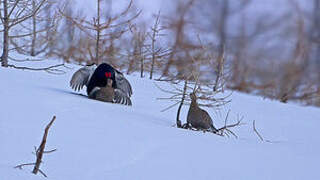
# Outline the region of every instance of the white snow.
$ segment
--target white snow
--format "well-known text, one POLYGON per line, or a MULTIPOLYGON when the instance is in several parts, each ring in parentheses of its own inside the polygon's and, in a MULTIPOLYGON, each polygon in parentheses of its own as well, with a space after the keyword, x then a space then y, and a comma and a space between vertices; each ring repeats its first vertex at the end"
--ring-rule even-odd
MULTIPOLYGON (((320 179, 320 174, 318 173, 320 145, 318 129, 320 124, 320 109, 311 107, 302 107, 295 104, 285 104, 235 92, 231 95, 232 102, 218 113, 212 109, 207 109, 213 118, 215 126, 223 126, 225 113, 231 108, 230 121, 235 120, 238 114, 244 116, 244 121, 248 125, 240 127, 236 131, 240 138, 227 138, 207 133, 178 129, 174 127, 177 107, 163 113, 159 111, 170 105, 170 102, 157 100, 157 98, 169 96, 154 86, 154 81, 133 76, 127 76, 133 87, 132 107, 105 103, 92 100, 73 92, 69 86, 69 80, 73 73, 80 66, 72 65, 67 65, 75 68, 62 75, 54 75, 43 72, 25 71, 0 67, 0 180, 27 180, 46 179, 40 174, 34 176, 31 172, 33 167, 25 167, 21 170, 12 168, 17 164, 35 162, 35 157, 32 153, 34 146, 39 146, 46 125, 55 114, 57 118, 50 130, 47 141, 47 150, 57 148, 56 152, 45 154, 40 168, 47 174, 49 180, 104 180, 108 179, 117 180, 176 180, 180 179, 189 180, 215 179, 220 180, 271 180, 279 179, 283 180, 320 179), (252 123, 255 119, 257 128, 264 138, 273 141, 273 143, 261 142, 252 130, 252 123)), ((188 106, 182 109, 182 119, 185 120, 188 106)), ((157 83, 162 87, 170 87, 166 82, 157 83)), ((81 94, 86 94, 84 89, 81 94)))

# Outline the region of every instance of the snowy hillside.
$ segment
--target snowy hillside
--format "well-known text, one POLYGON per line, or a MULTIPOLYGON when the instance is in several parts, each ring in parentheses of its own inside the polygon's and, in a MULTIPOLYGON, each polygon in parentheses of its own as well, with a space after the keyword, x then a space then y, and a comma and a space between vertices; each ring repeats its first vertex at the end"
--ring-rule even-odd
MULTIPOLYGON (((238 115, 244 116, 244 122, 248 124, 237 129, 240 139, 222 137, 212 134, 179 129, 172 127, 175 123, 176 108, 162 113, 160 111, 168 106, 170 102, 160 101, 155 98, 168 96, 156 87, 153 81, 132 76, 127 76, 133 87, 134 93, 132 98, 133 106, 129 107, 105 103, 92 100, 73 92, 69 86, 69 81, 72 74, 79 66, 69 65, 75 68, 62 75, 54 75, 43 72, 25 71, 13 69, 0 68, 0 180, 23 180, 46 179, 40 174, 34 176, 31 172, 33 167, 25 167, 21 170, 12 168, 17 164, 35 162, 35 157, 32 153, 35 146, 39 146, 46 125, 55 114, 57 118, 50 130, 47 141, 47 150, 57 148, 56 152, 44 155, 41 168, 48 176, 49 180, 104 180, 108 179, 117 180, 180 180, 200 180, 204 179, 231 180, 295 180, 303 179, 314 180, 320 179, 318 168, 320 157, 320 137, 318 131, 320 124, 320 109, 309 107, 302 107, 292 104, 283 104, 258 97, 235 93, 231 96, 232 102, 220 112, 216 112, 212 109, 207 109, 218 127, 223 125, 226 112, 231 108, 230 121, 235 120, 238 115), (257 128, 264 138, 274 143, 261 142, 251 128, 255 119, 257 128)), ((185 120, 188 106, 183 108, 181 119, 185 120)), ((169 86, 165 82, 157 83, 163 87, 169 86)), ((85 95, 84 89, 81 93, 85 95)))

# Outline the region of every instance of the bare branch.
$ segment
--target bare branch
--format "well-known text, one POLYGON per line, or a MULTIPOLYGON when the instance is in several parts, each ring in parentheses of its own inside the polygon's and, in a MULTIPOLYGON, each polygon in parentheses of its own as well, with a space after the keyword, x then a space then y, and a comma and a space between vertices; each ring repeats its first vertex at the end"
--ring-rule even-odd
POLYGON ((47 176, 39 169, 42 159, 42 158, 44 151, 46 143, 48 133, 49 129, 56 119, 56 116, 53 117, 53 118, 47 126, 46 126, 44 135, 41 143, 38 149, 37 148, 37 152, 36 154, 37 158, 35 166, 32 172, 35 174, 37 174, 39 172, 45 176, 46 178, 47 176))
POLYGON ((24 163, 26 164, 21 164, 14 167, 15 168, 17 168, 22 169, 24 165, 25 166, 29 166, 37 164, 35 163, 24 163))
POLYGON ((264 141, 264 139, 257 130, 255 126, 255 119, 253 122, 253 129, 254 131, 261 141, 264 141))
POLYGON ((23 67, 21 67, 13 65, 8 65, 8 67, 10 67, 23 70, 41 71, 44 71, 49 73, 58 74, 63 74, 66 72, 60 69, 56 69, 59 67, 65 67, 65 64, 57 64, 59 65, 48 66, 50 67, 39 68, 23 67))
POLYGON ((14 5, 11 9, 11 10, 8 15, 8 17, 9 19, 11 15, 14 10, 17 6, 20 1, 21 0, 16 0, 14 5))
POLYGON ((170 106, 160 111, 160 112, 164 112, 174 107, 180 103, 179 101, 170 106))
POLYGON ((45 177, 47 177, 47 175, 40 169, 37 170, 45 177))
POLYGON ((45 130, 40 146, 37 148, 38 147, 34 147, 35 151, 34 153, 36 156, 36 162, 34 163, 27 163, 18 165, 13 168, 17 168, 21 169, 25 166, 29 166, 34 165, 34 169, 33 169, 32 173, 37 174, 39 171, 44 177, 48 177, 47 176, 40 168, 40 164, 42 163, 42 158, 43 154, 47 153, 51 153, 56 151, 58 149, 49 150, 51 151, 46 151, 44 150, 45 148, 47 137, 49 129, 52 125, 54 122, 56 118, 54 115, 52 119, 46 127, 45 130))
POLYGON ((43 0, 39 3, 38 3, 36 7, 33 11, 33 12, 22 17, 15 19, 14 20, 9 26, 9 28, 10 28, 25 21, 33 16, 38 13, 38 12, 43 5, 47 0, 43 0))
POLYGON ((44 151, 42 152, 46 154, 47 154, 57 151, 57 149, 52 149, 54 150, 44 151))

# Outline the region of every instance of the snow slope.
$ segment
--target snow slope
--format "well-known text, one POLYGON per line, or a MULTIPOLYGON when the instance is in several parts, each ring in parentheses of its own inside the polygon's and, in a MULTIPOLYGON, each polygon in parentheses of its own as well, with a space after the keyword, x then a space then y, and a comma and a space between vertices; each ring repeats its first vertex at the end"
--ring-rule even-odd
MULTIPOLYGON (((320 146, 318 130, 320 123, 320 109, 309 107, 301 107, 291 104, 284 104, 234 92, 232 96, 232 102, 220 112, 208 109, 217 126, 223 125, 225 113, 231 108, 230 121, 239 115, 244 115, 244 122, 249 124, 238 129, 239 139, 221 137, 208 133, 196 132, 174 128, 176 108, 163 113, 159 112, 171 103, 155 99, 168 96, 156 87, 153 81, 132 76, 127 76, 133 86, 134 92, 132 99, 134 107, 129 107, 105 103, 92 100, 73 92, 68 86, 71 75, 79 66, 69 65, 75 67, 66 74, 57 76, 43 72, 35 72, 0 68, 0 180, 28 180, 45 179, 40 174, 36 176, 30 173, 33 167, 26 167, 22 170, 12 168, 17 164, 35 162, 35 156, 31 153, 35 147, 39 145, 42 137, 44 128, 54 114, 58 117, 50 130, 47 142, 47 150, 58 148, 56 152, 44 155, 41 168, 48 176, 49 180, 142 180, 159 179, 174 180, 181 179, 186 180, 201 179, 234 180, 270 180, 278 179, 299 180, 304 179, 315 180, 320 179, 318 171, 320 146), (252 120, 256 120, 256 125, 262 135, 273 143, 261 142, 253 132, 252 127, 252 120)), ((185 119, 188 106, 182 110, 182 118, 185 119)), ((161 87, 170 87, 166 82, 158 83, 161 87)), ((84 90, 80 93, 85 94, 84 90)))

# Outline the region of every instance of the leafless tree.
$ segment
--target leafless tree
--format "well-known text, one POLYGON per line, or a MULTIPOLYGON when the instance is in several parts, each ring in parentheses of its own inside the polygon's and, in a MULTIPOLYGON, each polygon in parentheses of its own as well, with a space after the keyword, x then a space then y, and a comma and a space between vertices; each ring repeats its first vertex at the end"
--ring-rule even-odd
POLYGON ((219 37, 218 52, 218 62, 216 68, 216 77, 215 84, 213 88, 213 91, 217 91, 224 68, 225 53, 225 49, 227 36, 226 32, 227 30, 227 25, 229 14, 229 0, 224 0, 222 3, 222 9, 221 11, 219 25, 218 24, 219 29, 218 34, 219 32, 218 39, 219 37))
MULTIPOLYGON (((158 86, 160 90, 172 95, 167 98, 157 98, 163 100, 168 100, 173 101, 173 104, 167 108, 162 111, 167 110, 176 106, 179 105, 176 118, 176 124, 178 128, 183 128, 197 130, 191 127, 187 124, 182 124, 180 117, 181 110, 183 106, 190 104, 191 100, 188 94, 197 92, 197 98, 199 101, 196 106, 208 107, 213 108, 216 110, 223 106, 231 100, 228 99, 230 95, 222 94, 221 88, 219 88, 219 91, 212 91, 213 85, 205 82, 201 81, 200 77, 201 71, 200 73, 201 62, 199 57, 192 57, 193 63, 195 64, 194 69, 192 69, 190 74, 183 79, 179 78, 174 80, 168 81, 172 87, 171 89, 164 89, 158 86), (184 82, 182 87, 181 82, 184 82)), ((218 135, 224 136, 228 133, 235 135, 229 128, 234 127, 241 125, 241 119, 236 123, 231 125, 227 124, 223 127, 214 132, 218 135)))
POLYGON ((133 35, 133 56, 132 61, 135 61, 130 63, 139 62, 140 66, 140 76, 141 78, 144 77, 145 64, 146 52, 146 40, 147 34, 145 28, 145 26, 141 25, 143 26, 132 28, 131 27, 131 31, 133 35))
MULTIPOLYGON (((103 21, 101 14, 101 6, 102 0, 97 0, 97 12, 96 17, 94 17, 92 21, 89 21, 84 18, 67 16, 67 14, 62 11, 59 12, 70 21, 90 38, 95 41, 94 50, 94 59, 90 59, 97 64, 101 63, 101 58, 104 51, 102 47, 101 42, 105 40, 110 39, 110 37, 115 38, 115 36, 120 36, 129 30, 129 27, 133 20, 139 16, 140 12, 138 12, 132 16, 128 17, 133 4, 132 0, 128 5, 125 10, 118 14, 114 16, 110 17, 103 21)), ((91 51, 91 49, 88 50, 91 51)), ((90 48, 92 47, 87 47, 90 48)))
POLYGON ((165 27, 161 27, 160 20, 160 14, 161 16, 160 10, 157 15, 155 17, 155 21, 150 33, 148 33, 149 38, 151 41, 151 46, 149 47, 149 51, 151 54, 151 62, 150 77, 148 78, 152 79, 156 64, 160 58, 165 57, 169 54, 170 54, 170 50, 169 48, 165 48, 160 45, 161 44, 156 42, 159 41, 159 37, 163 37, 166 35, 161 32, 165 30, 165 27))
POLYGON ((8 57, 9 53, 10 37, 10 30, 14 27, 18 25, 35 16, 44 6, 44 4, 48 1, 46 0, 42 0, 34 4, 34 8, 29 7, 32 5, 32 0, 20 0, 12 1, 4 0, 2 1, 1 2, 2 8, 0 12, 0 18, 3 25, 3 52, 1 58, 1 62, 3 67, 8 67, 8 57))
MULTIPOLYGON (((44 55, 48 53, 46 51, 51 44, 52 46, 59 23, 61 18, 58 15, 55 10, 55 6, 58 6, 58 4, 55 4, 49 0, 47 0, 43 7, 39 12, 35 14, 28 20, 20 24, 14 29, 9 37, 14 50, 18 51, 21 54, 25 54, 29 55, 34 56, 38 55, 42 53, 44 55), (30 22, 32 24, 30 28, 29 26, 30 22)), ((32 0, 31 5, 31 10, 35 10, 38 0, 32 0)))
POLYGON ((176 54, 178 53, 180 49, 184 49, 188 46, 186 42, 185 29, 187 22, 186 18, 188 12, 192 6, 194 2, 194 0, 190 0, 185 3, 182 2, 178 3, 176 11, 177 14, 174 16, 178 18, 177 19, 173 18, 174 19, 169 19, 169 23, 168 28, 172 30, 174 34, 173 36, 175 40, 174 41, 171 50, 170 54, 163 70, 162 76, 164 77, 169 75, 169 70, 174 63, 176 54))

